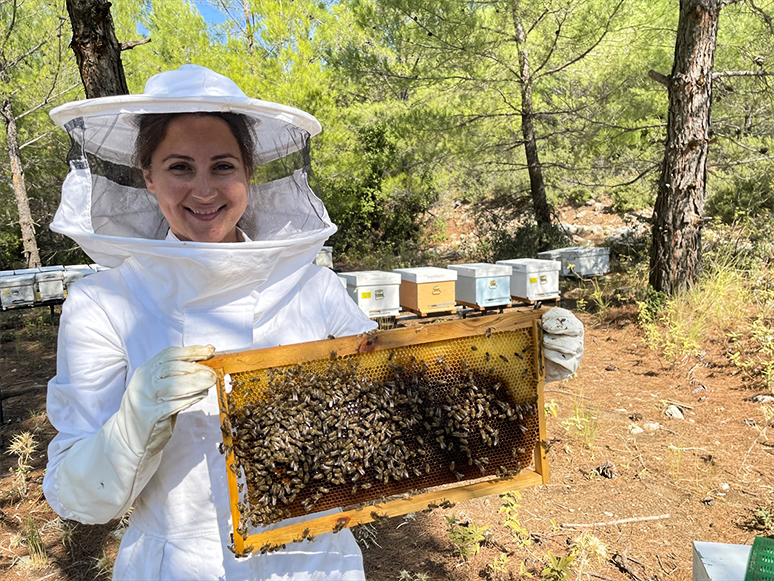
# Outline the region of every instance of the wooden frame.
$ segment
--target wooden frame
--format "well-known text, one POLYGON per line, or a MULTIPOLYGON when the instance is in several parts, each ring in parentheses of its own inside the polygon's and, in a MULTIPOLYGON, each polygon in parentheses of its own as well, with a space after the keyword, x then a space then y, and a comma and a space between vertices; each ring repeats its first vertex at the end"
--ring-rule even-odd
MULTIPOLYGON (((537 372, 536 382, 538 419, 538 437, 534 450, 534 470, 527 469, 513 476, 465 484, 439 486, 425 493, 389 499, 382 503, 356 506, 337 513, 310 519, 304 522, 249 535, 245 537, 236 530, 240 519, 237 475, 231 470, 226 469, 234 531, 233 536, 235 554, 242 556, 254 550, 274 548, 310 535, 317 535, 373 521, 377 518, 397 516, 426 509, 430 503, 457 502, 481 496, 548 483, 549 475, 545 445, 546 431, 544 408, 544 372, 542 346, 541 309, 523 312, 494 315, 461 320, 380 331, 359 335, 215 356, 202 363, 214 369, 218 378, 217 387, 222 425, 228 425, 229 413, 225 382, 226 374, 284 366, 329 358, 334 350, 338 356, 343 356, 423 344, 526 328, 531 329, 531 343, 539 348, 532 349, 534 368, 537 372)), ((227 453, 225 467, 235 463, 230 430, 223 430, 224 443, 227 453)))

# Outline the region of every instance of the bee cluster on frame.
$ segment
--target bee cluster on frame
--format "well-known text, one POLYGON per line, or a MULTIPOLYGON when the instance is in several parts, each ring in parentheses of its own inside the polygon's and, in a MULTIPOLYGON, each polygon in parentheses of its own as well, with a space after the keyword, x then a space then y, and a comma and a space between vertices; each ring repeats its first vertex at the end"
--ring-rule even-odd
POLYGON ((411 346, 357 356, 338 357, 334 351, 327 360, 232 375, 229 412, 222 428, 231 438, 234 460, 229 469, 238 477, 240 494, 238 533, 246 538, 250 527, 261 527, 294 516, 373 501, 449 483, 488 477, 511 477, 532 461, 532 453, 538 437, 538 406, 533 387, 516 385, 531 381, 535 370, 527 330, 517 342, 487 330, 486 336, 442 342, 443 346, 419 348, 411 346))

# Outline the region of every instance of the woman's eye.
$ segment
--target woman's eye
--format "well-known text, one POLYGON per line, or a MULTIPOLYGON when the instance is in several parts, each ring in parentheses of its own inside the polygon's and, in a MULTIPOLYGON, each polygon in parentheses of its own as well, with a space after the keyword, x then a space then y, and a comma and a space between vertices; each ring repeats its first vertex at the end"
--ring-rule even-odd
POLYGON ((214 169, 220 171, 225 171, 234 169, 234 165, 227 163, 221 163, 217 165, 214 169))
POLYGON ((189 167, 184 164, 179 163, 169 166, 169 170, 176 171, 185 171, 189 169, 189 167))

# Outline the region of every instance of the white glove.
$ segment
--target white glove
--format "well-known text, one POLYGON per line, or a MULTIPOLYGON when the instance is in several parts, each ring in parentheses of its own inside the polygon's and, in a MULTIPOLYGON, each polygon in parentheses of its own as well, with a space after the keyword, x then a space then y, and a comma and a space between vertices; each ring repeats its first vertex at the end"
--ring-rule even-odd
POLYGON ((552 308, 542 315, 544 357, 545 361, 545 381, 550 382, 564 379, 574 374, 578 367, 584 350, 584 328, 582 322, 568 310, 560 308, 552 308))
POLYGON ((59 500, 75 519, 88 524, 103 523, 123 515, 128 509, 156 471, 161 459, 160 452, 172 435, 177 414, 206 397, 208 389, 216 382, 217 376, 211 368, 193 363, 211 358, 215 350, 211 344, 207 346, 171 347, 163 350, 136 370, 127 387, 118 410, 94 435, 73 445, 55 472, 55 484, 59 500))

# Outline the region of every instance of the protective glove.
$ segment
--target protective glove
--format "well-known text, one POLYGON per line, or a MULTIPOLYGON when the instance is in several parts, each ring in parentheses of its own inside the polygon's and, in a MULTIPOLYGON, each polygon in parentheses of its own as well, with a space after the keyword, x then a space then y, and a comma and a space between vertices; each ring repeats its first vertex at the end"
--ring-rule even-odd
POLYGON ((562 380, 574 374, 578 367, 584 350, 584 328, 582 322, 568 310, 560 308, 551 308, 542 317, 544 357, 545 361, 545 381, 549 382, 562 380))
POLYGON ((161 451, 172 435, 177 414, 206 397, 209 388, 216 382, 217 376, 212 369, 194 362, 212 358, 215 348, 211 345, 206 346, 172 347, 163 350, 136 370, 127 387, 118 410, 93 436, 77 442, 70 449, 56 471, 55 484, 59 500, 75 519, 88 524, 102 523, 121 516, 127 511, 157 469, 161 459, 161 451))

